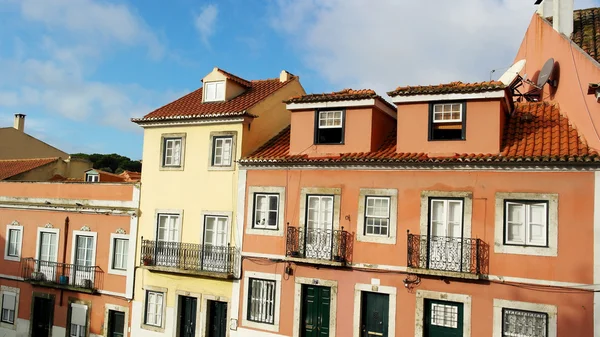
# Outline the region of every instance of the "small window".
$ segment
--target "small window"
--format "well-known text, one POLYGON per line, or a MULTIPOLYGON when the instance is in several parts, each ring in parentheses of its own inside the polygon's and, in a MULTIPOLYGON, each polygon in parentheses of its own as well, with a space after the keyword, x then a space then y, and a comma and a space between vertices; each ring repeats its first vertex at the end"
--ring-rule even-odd
POLYGON ((225 84, 224 80, 219 82, 211 82, 205 83, 205 87, 204 100, 206 102, 221 101, 225 101, 225 84))
POLYGON ((339 144, 343 143, 344 135, 344 125, 343 121, 344 115, 343 111, 339 110, 335 111, 319 111, 317 112, 315 136, 315 144, 339 144))
POLYGON ((530 337, 547 336, 548 330, 548 314, 544 313, 529 311, 510 309, 502 309, 502 337, 530 337))
POLYGON ((433 326, 437 326, 449 328, 458 328, 458 323, 459 309, 457 305, 435 303, 431 303, 431 320, 430 324, 433 326))
POLYGON ((255 193, 254 215, 253 228, 266 229, 271 229, 276 230, 278 227, 278 218, 279 194, 273 194, 255 193))
POLYGON ((180 242, 179 231, 180 214, 164 214, 162 213, 157 215, 158 224, 157 225, 157 241, 180 242))
POLYGON ((87 306, 79 304, 73 303, 71 305, 71 320, 70 331, 69 336, 74 337, 86 337, 87 317, 87 306))
POLYGON ((16 229, 9 229, 8 242, 7 256, 12 257, 20 257, 21 239, 22 231, 23 230, 19 229, 14 228, 16 229))
POLYGON ((385 236, 386 238, 389 234, 390 212, 390 197, 376 197, 366 196, 365 215, 365 235, 385 236))
POLYGON ((547 246, 547 233, 548 229, 547 216, 547 209, 548 203, 536 201, 532 202, 516 201, 505 201, 505 217, 504 226, 505 244, 510 245, 533 246, 547 246))
POLYGON ((168 167, 177 167, 181 166, 182 142, 182 138, 164 138, 163 155, 163 166, 168 167))
POLYGON ((99 182, 99 175, 97 174, 86 173, 86 182, 99 182))
POLYGON ((232 157, 233 137, 229 136, 214 136, 212 144, 213 144, 212 155, 212 166, 226 167, 231 166, 232 162, 232 157))
POLYGON ((2 297, 2 305, 1 322, 10 324, 14 324, 15 315, 16 297, 16 293, 10 292, 3 292, 2 297))
POLYGON ((439 103, 431 105, 430 128, 430 140, 465 140, 465 113, 464 111, 465 103, 439 103))
POLYGON ((115 238, 113 245, 113 269, 120 270, 127 270, 128 245, 129 239, 123 239, 115 238))
POLYGON ((269 324, 274 324, 275 310, 275 288, 276 282, 273 280, 267 280, 251 278, 249 280, 248 306, 247 311, 248 315, 247 319, 250 321, 269 324))
POLYGON ((162 327, 162 318, 164 294, 160 292, 147 291, 146 298, 145 323, 145 324, 155 326, 162 327))

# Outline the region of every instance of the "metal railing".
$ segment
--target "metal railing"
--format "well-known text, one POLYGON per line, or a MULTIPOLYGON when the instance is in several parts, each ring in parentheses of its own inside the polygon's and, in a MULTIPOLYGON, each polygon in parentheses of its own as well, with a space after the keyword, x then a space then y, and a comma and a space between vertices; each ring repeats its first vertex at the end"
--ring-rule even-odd
POLYGON ((229 246, 217 246, 186 243, 145 240, 142 237, 141 250, 141 264, 146 266, 171 268, 179 271, 192 272, 212 272, 230 275, 235 275, 239 261, 240 255, 239 249, 229 246))
POLYGON ((22 262, 22 276, 24 280, 38 283, 49 286, 80 289, 90 291, 95 291, 101 288, 104 273, 99 266, 85 266, 55 262, 45 261, 32 258, 25 258, 22 262))
POLYGON ((440 236, 417 235, 408 233, 408 267, 415 268, 467 273, 482 275, 488 275, 489 259, 489 246, 480 239, 468 238, 460 238, 440 236))
POLYGON ((286 256, 296 258, 317 259, 345 263, 352 261, 352 250, 353 238, 351 233, 343 230, 332 230, 316 229, 288 226, 286 237, 286 256))

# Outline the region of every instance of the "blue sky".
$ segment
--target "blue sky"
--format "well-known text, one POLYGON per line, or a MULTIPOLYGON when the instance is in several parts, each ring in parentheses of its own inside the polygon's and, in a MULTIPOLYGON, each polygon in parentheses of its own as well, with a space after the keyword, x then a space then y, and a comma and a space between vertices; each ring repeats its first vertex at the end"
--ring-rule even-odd
MULTIPOLYGON (((502 70, 510 65, 534 10, 533 0, 435 0, 425 1, 403 0, 225 0, 213 1, 191 0, 97 0, 0 0, 0 126, 12 126, 13 113, 27 113, 25 131, 69 152, 119 153, 140 160, 142 149, 142 130, 128 120, 132 117, 139 117, 201 86, 200 79, 217 66, 247 79, 275 78, 283 68, 297 75, 307 92, 323 92, 348 88, 372 88, 383 94, 399 85, 432 84, 456 80, 469 81, 489 80, 492 68, 502 70)), ((598 0, 575 0, 576 8, 599 6, 598 0)))

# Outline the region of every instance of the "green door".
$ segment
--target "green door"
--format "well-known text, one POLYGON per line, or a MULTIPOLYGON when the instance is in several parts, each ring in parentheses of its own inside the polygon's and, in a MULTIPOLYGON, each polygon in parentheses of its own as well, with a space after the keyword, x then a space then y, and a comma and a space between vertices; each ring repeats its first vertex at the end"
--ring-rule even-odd
POLYGON ((227 303, 223 302, 215 301, 208 301, 208 312, 207 337, 226 337, 227 319, 227 303))
POLYGON ((125 313, 120 311, 109 310, 108 319, 108 337, 124 337, 124 333, 125 329, 124 324, 125 317, 125 313))
POLYGON ((179 298, 179 337, 195 337, 196 333, 196 319, 197 299, 193 297, 181 296, 179 298))
POLYGON ((302 316, 301 337, 322 337, 329 336, 330 312, 331 290, 329 287, 324 287, 308 285, 304 285, 302 289, 302 316))
POLYGON ((461 303, 432 300, 425 300, 424 331, 424 337, 434 337, 438 336, 451 337, 463 337, 463 304, 461 303))
POLYGON ((389 295, 370 292, 362 292, 362 298, 361 319, 362 333, 361 337, 372 337, 378 336, 388 337, 389 304, 389 295))

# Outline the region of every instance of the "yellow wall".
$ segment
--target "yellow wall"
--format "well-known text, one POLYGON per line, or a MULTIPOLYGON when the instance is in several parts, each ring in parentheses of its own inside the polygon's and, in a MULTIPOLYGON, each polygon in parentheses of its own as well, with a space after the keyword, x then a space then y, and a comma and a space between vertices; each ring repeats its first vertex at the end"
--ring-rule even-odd
POLYGON ((70 155, 45 143, 23 132, 17 130, 11 127, 7 127, 5 128, 0 128, 0 159, 18 159, 59 157, 66 160, 70 155))

